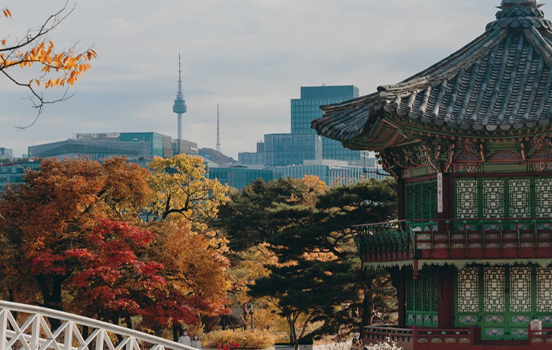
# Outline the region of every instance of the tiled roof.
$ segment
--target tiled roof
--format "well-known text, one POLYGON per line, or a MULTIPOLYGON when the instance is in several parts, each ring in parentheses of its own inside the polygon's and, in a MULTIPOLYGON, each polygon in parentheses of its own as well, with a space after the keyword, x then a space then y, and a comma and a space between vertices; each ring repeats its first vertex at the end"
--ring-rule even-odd
POLYGON ((468 130, 493 132, 528 128, 551 123, 552 112, 552 22, 546 20, 536 1, 526 1, 519 5, 520 0, 505 0, 501 11, 497 12, 497 20, 489 24, 485 33, 452 55, 420 73, 398 84, 381 86, 376 93, 340 104, 322 107, 325 115, 311 124, 321 135, 345 142, 361 137, 366 137, 381 119, 384 111, 400 118, 415 120, 432 127, 443 126, 468 130))

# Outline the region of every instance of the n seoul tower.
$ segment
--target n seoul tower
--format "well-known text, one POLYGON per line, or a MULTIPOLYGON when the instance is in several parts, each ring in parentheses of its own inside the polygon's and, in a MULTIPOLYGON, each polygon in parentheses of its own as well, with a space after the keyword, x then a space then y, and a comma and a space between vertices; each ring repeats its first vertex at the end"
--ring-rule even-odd
POLYGON ((187 109, 183 95, 182 89, 181 70, 181 58, 179 53, 179 71, 178 90, 176 98, 174 102, 173 111, 175 113, 178 115, 178 140, 182 140, 182 115, 187 112, 187 109))

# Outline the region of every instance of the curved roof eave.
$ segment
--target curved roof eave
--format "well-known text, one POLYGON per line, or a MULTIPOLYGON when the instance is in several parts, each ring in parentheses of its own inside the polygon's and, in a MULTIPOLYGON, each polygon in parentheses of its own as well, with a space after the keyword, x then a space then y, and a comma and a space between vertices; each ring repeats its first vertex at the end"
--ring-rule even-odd
MULTIPOLYGON (((421 72, 397 84, 378 86, 378 92, 343 103, 322 107, 323 117, 312 122, 312 126, 321 135, 350 144, 355 140, 370 134, 370 129, 377 127, 380 119, 374 117, 386 112, 401 118, 406 122, 415 122, 422 129, 439 130, 440 126, 474 134, 519 130, 549 125, 552 117, 552 23, 544 18, 542 11, 536 6, 515 5, 497 12, 497 21, 489 23, 486 32, 453 54, 421 72)), ((374 144, 375 139, 365 139, 365 145, 374 144)))

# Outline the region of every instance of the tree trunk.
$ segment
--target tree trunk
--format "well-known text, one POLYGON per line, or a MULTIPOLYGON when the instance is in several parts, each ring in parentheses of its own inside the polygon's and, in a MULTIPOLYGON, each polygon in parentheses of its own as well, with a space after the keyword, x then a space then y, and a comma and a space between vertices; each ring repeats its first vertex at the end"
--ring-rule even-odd
POLYGON ((375 295, 372 288, 374 277, 368 277, 367 279, 366 286, 364 290, 364 295, 362 315, 362 330, 366 326, 372 325, 374 316, 374 299, 375 295))
POLYGON ((179 334, 179 325, 173 324, 172 329, 173 335, 173 339, 176 343, 178 340, 180 335, 179 334))
POLYGON ((127 328, 132 329, 133 329, 132 321, 130 316, 126 316, 126 318, 125 319, 127 328))
POLYGON ((363 327, 366 326, 372 325, 374 316, 374 293, 370 290, 365 290, 364 293, 363 311, 362 320, 363 327))
MULTIPOLYGON (((44 276, 37 276, 35 277, 37 281, 41 287, 41 292, 45 306, 52 309, 62 311, 62 285, 66 277, 59 275, 55 275, 50 277, 51 279, 44 276), (52 283, 47 283, 49 279, 52 283)), ((61 321, 54 318, 50 318, 49 320, 52 330, 55 331, 61 325, 61 321)))
POLYGON ((288 323, 289 328, 289 332, 290 344, 294 344, 295 346, 295 350, 298 350, 298 344, 296 332, 295 327, 295 323, 296 317, 293 321, 291 316, 287 316, 286 318, 288 323))

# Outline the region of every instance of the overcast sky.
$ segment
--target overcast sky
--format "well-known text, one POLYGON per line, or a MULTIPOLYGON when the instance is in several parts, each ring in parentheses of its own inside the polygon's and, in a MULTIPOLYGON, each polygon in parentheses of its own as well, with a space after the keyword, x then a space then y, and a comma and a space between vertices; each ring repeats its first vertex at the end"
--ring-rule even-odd
MULTIPOLYGON (((26 125, 34 119, 35 111, 27 99, 28 92, 0 78, 0 147, 13 148, 17 156, 27 152, 27 146, 72 138, 73 133, 140 131, 154 131, 176 137, 177 117, 171 111, 177 88, 179 47, 182 54, 183 88, 188 110, 184 117, 183 138, 197 142, 199 146, 216 148, 216 104, 221 105, 221 140, 223 152, 235 158, 240 151, 253 151, 265 133, 290 132, 290 99, 300 97, 300 86, 356 84, 362 96, 371 93, 380 85, 396 83, 440 60, 483 33, 486 24, 493 20, 500 0, 157 0, 76 0, 74 13, 49 36, 57 47, 67 47, 77 42, 83 49, 93 44, 98 56, 92 68, 71 90, 76 95, 68 101, 48 106, 34 127, 19 132, 13 125, 26 125)), ((13 18, 1 20, 1 35, 13 40, 24 35, 26 29, 38 25, 64 4, 66 0, 8 0, 3 2, 11 11, 13 18)), ((45 96, 55 98, 60 94, 48 89, 45 96)))

